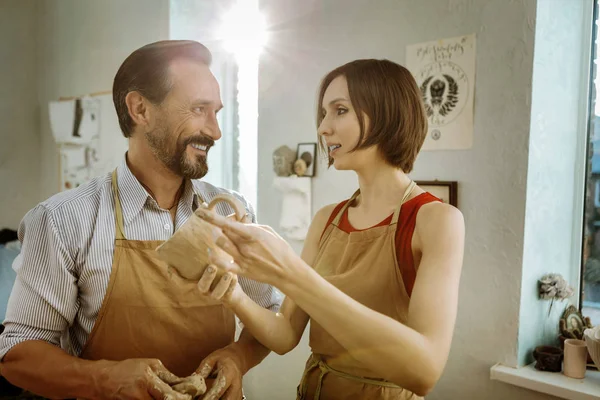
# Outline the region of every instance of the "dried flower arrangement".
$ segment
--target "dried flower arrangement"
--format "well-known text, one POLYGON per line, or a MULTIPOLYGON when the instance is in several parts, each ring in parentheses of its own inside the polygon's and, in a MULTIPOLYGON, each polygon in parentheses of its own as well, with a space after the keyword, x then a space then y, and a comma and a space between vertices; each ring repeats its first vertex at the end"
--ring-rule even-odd
POLYGON ((549 311, 549 316, 555 300, 561 300, 561 301, 570 297, 574 294, 574 290, 562 276, 563 275, 551 273, 543 276, 539 281, 539 295, 541 300, 551 300, 551 303, 549 311))

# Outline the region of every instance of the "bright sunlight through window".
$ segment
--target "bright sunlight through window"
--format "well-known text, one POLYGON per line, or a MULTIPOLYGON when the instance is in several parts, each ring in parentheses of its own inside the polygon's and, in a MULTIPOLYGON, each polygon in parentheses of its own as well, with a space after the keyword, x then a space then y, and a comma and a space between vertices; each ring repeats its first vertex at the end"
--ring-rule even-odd
POLYGON ((260 12, 258 6, 258 0, 238 0, 236 4, 224 15, 218 37, 223 41, 224 48, 233 54, 238 65, 238 91, 237 96, 239 115, 239 171, 238 176, 239 190, 256 208, 257 204, 257 154, 258 90, 258 64, 260 54, 267 41, 267 34, 265 18, 260 12))

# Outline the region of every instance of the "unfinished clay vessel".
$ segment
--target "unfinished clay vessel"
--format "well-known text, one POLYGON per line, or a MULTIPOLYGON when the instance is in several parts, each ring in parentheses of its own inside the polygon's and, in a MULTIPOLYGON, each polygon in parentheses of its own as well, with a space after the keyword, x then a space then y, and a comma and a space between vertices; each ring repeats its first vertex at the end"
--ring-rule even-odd
MULTIPOLYGON (((209 263, 209 256, 213 252, 226 258, 231 257, 216 245, 216 241, 222 233, 221 229, 207 222, 194 213, 178 231, 168 240, 156 248, 159 257, 178 272, 184 278, 196 281, 200 279, 209 263)), ((250 222, 243 204, 234 196, 227 194, 222 194, 215 197, 208 205, 204 204, 202 207, 213 210, 217 203, 226 201, 236 212, 228 217, 241 222, 250 222)), ((217 268, 217 276, 212 283, 216 284, 225 271, 217 268)))
POLYGON ((172 386, 174 390, 180 393, 190 395, 192 399, 196 399, 199 396, 205 394, 207 387, 204 378, 198 374, 194 374, 182 379, 182 381, 172 386))

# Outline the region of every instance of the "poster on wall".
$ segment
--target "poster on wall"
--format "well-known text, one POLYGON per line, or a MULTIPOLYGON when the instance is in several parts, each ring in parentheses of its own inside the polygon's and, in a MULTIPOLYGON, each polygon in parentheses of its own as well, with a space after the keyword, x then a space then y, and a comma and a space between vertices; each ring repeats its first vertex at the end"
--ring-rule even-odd
POLYGON ((428 119, 428 132, 422 150, 459 150, 472 148, 473 138, 473 108, 475 73, 475 34, 411 45, 407 46, 406 65, 415 78, 421 91, 428 119))

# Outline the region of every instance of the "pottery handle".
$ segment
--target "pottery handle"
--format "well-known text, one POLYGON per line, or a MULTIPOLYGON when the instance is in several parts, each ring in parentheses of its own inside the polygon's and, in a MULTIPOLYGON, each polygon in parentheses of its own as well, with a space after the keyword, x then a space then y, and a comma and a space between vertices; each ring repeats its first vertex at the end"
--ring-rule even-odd
POLYGON ((213 210, 217 203, 221 202, 225 202, 229 204, 234 210, 237 221, 244 222, 246 215, 246 209, 244 205, 236 198, 231 195, 227 194, 221 194, 216 196, 212 199, 208 205, 208 210, 213 210))

